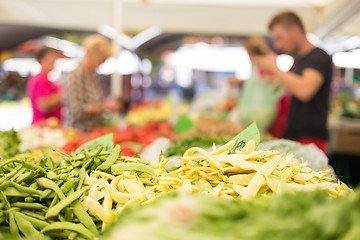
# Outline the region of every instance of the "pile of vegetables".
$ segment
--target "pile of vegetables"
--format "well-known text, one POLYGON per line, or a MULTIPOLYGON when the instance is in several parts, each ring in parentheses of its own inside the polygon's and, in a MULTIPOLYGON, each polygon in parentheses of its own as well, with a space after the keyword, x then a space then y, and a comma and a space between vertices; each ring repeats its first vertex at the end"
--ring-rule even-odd
POLYGON ((136 205, 121 212, 111 224, 103 231, 102 240, 136 240, 140 239, 145 240, 159 239, 176 240, 236 240, 240 239, 255 240, 284 240, 327 239, 354 240, 360 237, 360 193, 358 189, 355 194, 342 198, 329 198, 327 194, 319 191, 311 192, 300 192, 293 194, 272 195, 266 198, 256 198, 249 201, 238 201, 230 199, 223 199, 201 194, 187 194, 177 191, 164 195, 149 205, 136 205))
POLYGON ((92 213, 86 212, 81 205, 79 199, 90 190, 90 186, 84 185, 85 176, 109 159, 117 158, 118 155, 111 154, 100 147, 100 148, 79 153, 65 156, 55 162, 45 151, 43 158, 22 160, 14 159, 8 159, 0 162, 0 197, 1 201, 0 208, 1 211, 0 222, 1 233, 0 238, 9 239, 18 237, 22 235, 28 238, 34 237, 49 236, 52 238, 67 239, 94 239, 98 232, 102 227, 102 222, 92 213))
POLYGON ((231 137, 209 137, 200 135, 196 135, 194 136, 190 136, 181 140, 175 142, 168 148, 164 154, 165 157, 182 155, 186 150, 190 148, 195 146, 203 148, 211 147, 214 144, 224 144, 231 140, 233 138, 231 137))
POLYGON ((254 151, 255 144, 253 140, 249 141, 243 149, 232 154, 228 154, 235 145, 236 140, 231 140, 226 144, 209 152, 197 147, 190 148, 183 154, 181 166, 177 169, 166 170, 165 166, 167 162, 166 158, 161 158, 158 164, 154 165, 140 158, 126 157, 115 159, 105 167, 99 167, 96 171, 92 171, 92 176, 85 176, 84 183, 92 186, 82 202, 84 208, 96 213, 97 217, 107 224, 127 206, 137 203, 148 204, 164 193, 174 190, 181 189, 187 192, 198 192, 230 199, 251 199, 257 196, 285 192, 309 191, 320 190, 326 192, 331 196, 342 196, 353 191, 341 182, 332 182, 330 178, 326 177, 330 170, 316 172, 307 167, 306 163, 300 163, 290 154, 280 154, 276 151, 254 151), (193 155, 196 151, 199 155, 193 155))
MULTIPOLYGON (((155 201, 164 194, 177 190, 189 193, 201 193, 231 200, 246 200, 261 196, 270 196, 276 194, 320 190, 330 196, 343 196, 353 192, 346 185, 327 177, 330 170, 314 171, 308 167, 306 162, 300 162, 290 154, 273 151, 255 151, 259 141, 259 133, 255 125, 251 125, 234 139, 219 147, 213 146, 211 150, 207 151, 199 147, 191 147, 184 152, 180 165, 170 169, 164 168, 169 160, 161 155, 158 162, 150 162, 137 156, 121 156, 121 148, 118 144, 113 148, 112 134, 93 140, 82 146, 70 155, 65 154, 55 161, 45 150, 41 158, 27 158, 23 160, 11 158, 0 161, 0 238, 9 239, 13 237, 39 238, 46 236, 57 239, 93 239, 122 212, 126 213, 128 207, 137 204, 147 205, 155 201)), ((180 209, 180 223, 188 221, 187 212, 180 209)), ((221 217, 225 215, 215 205, 214 210, 215 217, 218 211, 221 217)))
POLYGON ((7 158, 15 156, 19 151, 19 147, 20 141, 15 130, 11 129, 13 130, 4 131, 0 131, 0 159, 3 158, 7 158))

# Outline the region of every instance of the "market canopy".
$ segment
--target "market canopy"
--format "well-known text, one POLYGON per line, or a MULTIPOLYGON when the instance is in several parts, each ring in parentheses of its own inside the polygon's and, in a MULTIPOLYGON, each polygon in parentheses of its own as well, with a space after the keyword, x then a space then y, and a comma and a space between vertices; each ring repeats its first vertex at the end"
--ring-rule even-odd
POLYGON ((30 35, 35 33, 52 32, 58 30, 68 30, 97 31, 101 24, 113 25, 118 24, 122 31, 136 33, 153 26, 157 26, 165 33, 214 34, 233 35, 264 35, 268 33, 266 27, 270 18, 276 13, 282 10, 293 10, 300 14, 308 31, 315 33, 320 38, 331 35, 360 35, 360 0, 256 0, 249 1, 245 0, 10 0, 0 0, 0 27, 0 34, 1 38, 0 47, 7 43, 14 35, 19 37, 21 33, 30 35), (38 28, 44 28, 46 31, 39 31, 38 28))

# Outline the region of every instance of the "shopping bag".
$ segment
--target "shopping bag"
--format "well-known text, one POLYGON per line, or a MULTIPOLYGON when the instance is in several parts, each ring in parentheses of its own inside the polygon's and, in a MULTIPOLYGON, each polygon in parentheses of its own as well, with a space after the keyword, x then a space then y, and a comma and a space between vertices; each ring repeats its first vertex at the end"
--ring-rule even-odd
POLYGON ((277 102, 285 92, 285 89, 277 84, 271 83, 264 77, 260 77, 254 67, 250 78, 245 83, 241 94, 239 106, 239 114, 240 122, 246 126, 252 123, 252 122, 256 122, 258 127, 261 132, 266 132, 270 126, 273 122, 276 115, 276 104, 277 102))

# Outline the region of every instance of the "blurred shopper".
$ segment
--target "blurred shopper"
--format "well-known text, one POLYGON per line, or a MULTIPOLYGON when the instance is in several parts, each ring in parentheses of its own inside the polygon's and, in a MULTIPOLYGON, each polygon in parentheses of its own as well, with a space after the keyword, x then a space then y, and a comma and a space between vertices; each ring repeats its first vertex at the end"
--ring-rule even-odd
POLYGON ((114 111, 120 109, 120 104, 114 101, 110 102, 104 102, 102 99, 102 95, 100 86, 99 77, 96 73, 96 69, 108 58, 112 55, 112 50, 110 41, 102 35, 95 34, 88 37, 84 40, 83 46, 86 52, 82 61, 76 69, 69 74, 65 82, 65 126, 73 128, 85 132, 90 130, 96 126, 101 125, 102 121, 102 113, 105 111, 114 111))
POLYGON ((59 52, 53 48, 44 47, 37 52, 36 57, 41 66, 41 72, 36 75, 30 77, 27 86, 27 93, 31 101, 33 110, 33 117, 32 124, 36 124, 40 121, 53 117, 61 121, 62 97, 62 91, 59 85, 53 82, 49 81, 48 77, 48 73, 53 70, 55 61, 59 56, 59 52))
POLYGON ((268 54, 267 56, 259 57, 256 60, 259 66, 265 70, 273 73, 282 85, 286 87, 292 95, 287 121, 287 129, 285 133, 285 137, 303 143, 314 143, 326 153, 328 136, 327 127, 327 118, 329 106, 329 102, 330 88, 332 76, 332 61, 330 56, 324 51, 314 46, 307 40, 305 30, 299 17, 294 12, 283 12, 275 16, 270 22, 269 27, 274 43, 276 50, 292 55, 295 59, 292 67, 289 72, 283 72, 277 67, 275 54, 268 54))

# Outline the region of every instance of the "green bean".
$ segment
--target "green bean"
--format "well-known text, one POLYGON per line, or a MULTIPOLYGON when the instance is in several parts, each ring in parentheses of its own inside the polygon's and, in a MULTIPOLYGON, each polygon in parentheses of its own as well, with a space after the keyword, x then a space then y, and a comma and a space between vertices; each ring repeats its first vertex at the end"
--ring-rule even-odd
POLYGON ((3 165, 2 170, 4 174, 12 171, 14 167, 15 166, 4 166, 3 165))
POLYGON ((100 159, 96 157, 94 157, 94 162, 97 167, 101 165, 102 163, 100 159))
POLYGON ((62 215, 58 215, 59 220, 62 222, 68 222, 64 216, 62 215))
POLYGON ((69 180, 63 184, 60 188, 61 190, 64 194, 68 193, 79 180, 78 178, 69 178, 71 179, 67 179, 69 180))
POLYGON ((59 201, 59 198, 57 194, 53 199, 49 206, 49 208, 51 208, 56 205, 59 201))
POLYGON ((0 199, 3 204, 4 202, 4 207, 5 205, 6 209, 10 209, 11 207, 9 202, 6 196, 3 191, 0 191, 0 199))
POLYGON ((77 200, 72 203, 72 205, 73 211, 75 215, 84 226, 95 235, 98 234, 98 231, 95 224, 94 223, 91 218, 80 204, 79 200, 77 200))
POLYGON ((155 184, 149 180, 145 178, 139 178, 141 182, 142 181, 144 184, 152 186, 155 184))
POLYGON ((18 190, 13 187, 9 187, 4 190, 3 189, 3 193, 7 196, 12 197, 27 197, 31 195, 27 193, 24 193, 18 190))
POLYGON ((55 163, 52 158, 49 154, 49 153, 44 150, 42 150, 42 153, 44 157, 46 160, 46 165, 51 169, 53 169, 55 164, 55 163))
POLYGON ((77 176, 79 174, 80 168, 74 168, 71 172, 71 176, 77 176))
POLYGON ((27 219, 35 228, 40 230, 44 228, 49 225, 49 223, 38 219, 24 214, 22 213, 18 213, 21 214, 23 218, 27 219))
POLYGON ((80 161, 78 161, 74 163, 73 166, 77 168, 78 167, 82 167, 83 163, 80 161))
POLYGON ((47 219, 51 218, 59 214, 62 209, 67 206, 68 206, 74 201, 81 197, 84 193, 90 189, 90 186, 89 186, 82 188, 82 189, 71 194, 51 208, 49 208, 45 216, 46 220, 47 219))
POLYGON ((82 225, 68 222, 54 222, 56 223, 52 223, 46 227, 41 230, 41 232, 53 231, 60 230, 68 230, 76 232, 84 236, 89 239, 94 239, 95 237, 96 236, 82 225))
POLYGON ((48 197, 51 193, 52 193, 54 192, 50 189, 45 189, 42 193, 40 197, 40 199, 44 199, 48 197))
POLYGON ((67 180, 67 178, 71 176, 72 175, 74 175, 66 170, 64 171, 66 172, 59 174, 58 173, 56 179, 60 179, 67 180))
POLYGON ((48 171, 47 173, 47 177, 50 179, 57 179, 58 176, 57 175, 54 171, 48 171))
POLYGON ((41 194, 40 192, 29 187, 26 187, 22 186, 19 184, 12 182, 11 181, 11 185, 15 188, 21 192, 30 194, 31 195, 35 195, 40 196, 41 194))
POLYGON ((54 173, 60 172, 68 167, 57 167, 59 168, 54 168, 52 171, 56 172, 54 173))
POLYGON ((32 197, 25 197, 24 200, 24 202, 31 203, 35 201, 36 200, 32 197))
POLYGON ((35 190, 36 190, 40 187, 39 186, 36 182, 34 182, 28 187, 35 190))
POLYGON ((65 221, 70 222, 71 222, 74 217, 74 215, 72 211, 71 212, 70 208, 65 208, 62 210, 64 214, 65 221))
POLYGON ((9 186, 10 188, 11 182, 12 181, 8 181, 6 182, 5 182, 1 184, 0 185, 0 190, 3 190, 8 188, 9 186))
POLYGON ((71 165, 67 167, 66 170, 68 172, 72 171, 74 168, 74 167, 75 166, 71 165))
POLYGON ((86 238, 78 237, 75 239, 80 240, 88 240, 86 238))
POLYGON ((37 173, 36 171, 29 171, 31 172, 27 172, 20 175, 15 181, 16 183, 21 184, 23 182, 27 181, 29 179, 34 179, 34 178, 37 173))
POLYGON ((37 181, 38 185, 52 190, 58 195, 61 200, 65 198, 65 196, 63 192, 61 190, 56 183, 51 180, 47 178, 38 178, 37 181))
POLYGON ((31 222, 26 219, 23 215, 18 212, 14 211, 14 213, 13 211, 14 217, 20 231, 28 238, 43 235, 38 231, 37 231, 31 223, 31 222))
MULTIPOLYGON (((87 159, 87 161, 84 165, 84 168, 87 169, 91 166, 90 165, 101 152, 104 148, 102 147, 100 147, 94 155, 90 158, 85 158, 87 159)), ((86 157, 86 153, 87 154, 85 151, 85 157, 86 157)))
POLYGON ((111 168, 111 172, 131 171, 138 171, 148 173, 149 175, 153 175, 155 174, 153 169, 150 167, 146 165, 139 163, 122 163, 118 164, 114 164, 111 168))
POLYGON ((99 166, 95 169, 100 170, 106 170, 110 168, 115 162, 119 156, 121 152, 121 150, 120 145, 116 145, 113 149, 109 156, 108 157, 105 162, 104 162, 99 166))
POLYGON ((135 162, 137 163, 148 164, 149 162, 143 159, 136 157, 122 156, 119 160, 123 161, 124 162, 135 162))
MULTIPOLYGON (((6 203, 4 202, 0 202, 0 209, 3 209, 5 207, 6 203)), ((1 211, 0 214, 2 213, 1 211)))
MULTIPOLYGON (((104 148, 105 147, 101 146, 99 147, 98 148, 98 149, 93 156, 96 157, 102 155, 103 155, 102 152, 104 149, 104 148)), ((109 153, 104 153, 107 154, 109 153)))
POLYGON ((19 165, 21 168, 15 175, 10 178, 8 178, 12 181, 13 181, 26 171, 26 170, 24 167, 23 169, 21 165, 19 165))
POLYGON ((1 169, 5 168, 3 167, 9 164, 17 162, 18 163, 23 163, 23 161, 22 160, 14 159, 9 159, 11 160, 7 160, 1 163, 0 165, 0 169, 1 169))
POLYGON ((0 239, 5 240, 7 235, 8 237, 11 233, 10 232, 10 230, 8 226, 0 226, 0 239))
POLYGON ((53 239, 68 239, 68 237, 70 233, 71 232, 65 231, 57 232, 53 231, 55 232, 48 232, 46 235, 50 236, 52 240, 53 239))
POLYGON ((0 184, 8 180, 14 176, 21 170, 22 170, 22 166, 23 167, 20 163, 19 165, 3 177, 0 180, 0 184))
POLYGON ((37 210, 46 209, 46 207, 39 203, 32 203, 20 202, 16 202, 11 204, 12 206, 13 207, 29 209, 33 209, 37 210))
POLYGON ((78 233, 76 232, 71 232, 68 237, 69 240, 74 240, 78 235, 78 233))
POLYGON ((78 176, 79 180, 78 185, 76 189, 76 191, 80 190, 83 184, 85 177, 86 173, 86 169, 85 168, 81 168, 78 174, 78 176))
POLYGON ((45 217, 39 213, 37 212, 25 210, 22 210, 21 213, 22 213, 33 218, 35 218, 41 220, 45 220, 45 217))
POLYGON ((84 156, 86 160, 88 160, 93 156, 90 156, 88 152, 84 152, 84 156))
POLYGON ((46 175, 47 171, 45 169, 38 165, 30 162, 24 162, 23 164, 25 168, 32 170, 38 170, 44 174, 46 175))
POLYGON ((15 219, 13 212, 14 211, 9 211, 9 226, 11 234, 19 238, 20 234, 19 236, 19 230, 17 225, 15 219))
POLYGON ((69 163, 67 161, 63 160, 60 162, 60 167, 66 169, 69 165, 69 163))
POLYGON ((88 160, 87 160, 83 167, 86 169, 88 169, 91 163, 92 164, 94 160, 94 157, 92 157, 88 160))
POLYGON ((73 160, 77 161, 82 160, 87 157, 85 155, 84 153, 79 153, 81 154, 77 154, 74 158, 73 156, 73 160))

